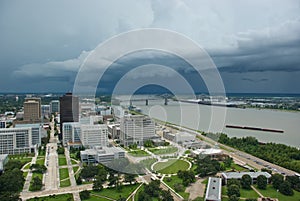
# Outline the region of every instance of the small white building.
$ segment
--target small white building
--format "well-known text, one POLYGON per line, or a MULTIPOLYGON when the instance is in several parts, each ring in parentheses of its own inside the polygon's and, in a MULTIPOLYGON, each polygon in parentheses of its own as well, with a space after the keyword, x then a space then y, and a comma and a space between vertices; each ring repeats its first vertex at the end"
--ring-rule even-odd
POLYGON ((222 182, 221 178, 211 177, 209 177, 208 182, 208 183, 205 196, 205 201, 221 201, 222 182))
POLYGON ((125 151, 118 147, 103 147, 97 146, 92 149, 87 149, 83 151, 80 151, 81 161, 89 164, 92 163, 107 163, 115 159, 124 158, 125 158, 125 151))
POLYGON ((257 179, 258 176, 262 175, 266 177, 268 182, 269 182, 270 178, 271 178, 271 174, 270 174, 267 172, 224 172, 220 175, 222 175, 222 178, 225 184, 227 184, 227 181, 231 179, 235 179, 239 180, 241 179, 243 175, 248 175, 250 176, 252 180, 252 184, 255 183, 256 183, 257 179))

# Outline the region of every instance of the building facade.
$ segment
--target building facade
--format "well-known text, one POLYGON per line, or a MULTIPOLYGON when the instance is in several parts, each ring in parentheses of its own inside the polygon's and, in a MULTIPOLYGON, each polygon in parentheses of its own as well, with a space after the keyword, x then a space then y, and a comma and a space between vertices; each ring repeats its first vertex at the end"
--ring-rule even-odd
POLYGON ((32 97, 26 97, 24 103, 24 121, 29 122, 37 122, 41 121, 41 100, 40 98, 32 97))
POLYGON ((35 146, 32 142, 32 128, 7 128, 3 129, 0 129, 0 154, 11 154, 30 153, 35 152, 37 146, 35 146))
POLYGON ((101 147, 97 146, 92 149, 87 149, 83 151, 80 151, 81 161, 85 163, 91 164, 92 163, 106 163, 110 162, 115 159, 125 158, 125 151, 118 147, 101 147))
POLYGON ((42 132, 43 126, 40 124, 17 124, 16 123, 15 128, 31 128, 31 139, 32 145, 34 145, 38 144, 39 147, 41 144, 42 132))
POLYGON ((154 138, 156 138, 155 129, 155 124, 153 120, 143 115, 126 115, 120 118, 120 142, 126 146, 133 144, 143 145, 144 141, 154 138))
POLYGON ((50 112, 51 114, 60 112, 60 104, 59 100, 52 100, 50 103, 50 112))
POLYGON ((62 127, 63 123, 68 122, 78 122, 79 120, 79 100, 77 96, 73 96, 72 93, 66 93, 64 96, 60 97, 60 101, 59 99, 60 105, 60 128, 63 133, 62 127))

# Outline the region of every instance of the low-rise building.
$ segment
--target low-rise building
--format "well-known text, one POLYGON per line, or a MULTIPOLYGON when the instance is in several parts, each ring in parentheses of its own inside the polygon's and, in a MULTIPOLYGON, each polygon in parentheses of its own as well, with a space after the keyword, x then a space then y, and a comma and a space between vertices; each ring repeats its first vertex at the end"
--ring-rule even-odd
POLYGON ((110 162, 115 159, 124 158, 125 158, 125 151, 118 147, 103 147, 97 146, 92 149, 87 149, 83 151, 80 151, 81 161, 89 164, 92 163, 106 163, 110 162))
POLYGON ((206 187, 205 201, 221 201, 222 182, 221 178, 211 177, 209 177, 208 182, 207 189, 206 187))
POLYGON ((256 183, 257 179, 258 176, 262 175, 266 177, 268 182, 270 181, 271 176, 272 175, 267 172, 224 172, 221 174, 223 182, 226 185, 228 180, 233 179, 241 180, 242 176, 244 175, 248 175, 250 176, 252 180, 252 184, 255 183, 256 183))

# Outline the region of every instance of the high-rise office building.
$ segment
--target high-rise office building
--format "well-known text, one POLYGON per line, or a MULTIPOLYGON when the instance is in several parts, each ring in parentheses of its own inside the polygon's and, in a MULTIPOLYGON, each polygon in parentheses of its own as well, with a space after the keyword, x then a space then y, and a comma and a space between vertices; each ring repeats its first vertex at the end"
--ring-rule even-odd
POLYGON ((123 144, 127 146, 135 143, 139 145, 143 145, 144 141, 158 137, 155 133, 155 124, 153 120, 143 115, 126 115, 120 118, 120 130, 121 130, 120 134, 120 138, 121 144, 123 144))
POLYGON ((87 148, 91 148, 97 146, 107 146, 108 144, 108 130, 106 125, 94 125, 82 124, 74 122, 65 122, 63 125, 63 142, 64 144, 81 142, 82 145, 87 148))
POLYGON ((26 99, 25 97, 24 108, 24 121, 29 122, 37 122, 41 121, 41 100, 40 98, 32 97, 27 97, 26 99))
POLYGON ((32 128, 4 128, 0 129, 0 154, 13 154, 26 153, 30 153, 35 151, 37 147, 32 142, 32 128))
POLYGON ((59 100, 52 100, 50 103, 50 113, 56 113, 60 112, 60 104, 59 100))
MULTIPOLYGON (((62 132, 62 126, 64 122, 78 122, 79 120, 79 100, 77 96, 73 96, 72 93, 66 93, 64 96, 60 97, 60 101, 59 99, 60 105, 60 128, 62 132)), ((61 139, 61 136, 60 137, 61 139)))
POLYGON ((42 124, 17 124, 16 123, 15 128, 31 128, 31 144, 33 145, 37 145, 35 144, 41 145, 42 132, 43 126, 42 128, 42 124))

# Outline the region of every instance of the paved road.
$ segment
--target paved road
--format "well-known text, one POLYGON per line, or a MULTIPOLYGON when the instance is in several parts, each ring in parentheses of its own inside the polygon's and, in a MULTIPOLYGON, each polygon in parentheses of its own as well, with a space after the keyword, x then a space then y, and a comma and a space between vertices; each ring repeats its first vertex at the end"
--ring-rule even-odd
POLYGON ((53 190, 58 189, 59 185, 58 163, 58 155, 56 151, 57 149, 57 144, 55 143, 51 143, 47 144, 47 152, 45 162, 46 160, 46 165, 48 162, 47 171, 47 172, 45 176, 45 190, 53 190), (48 155, 48 151, 49 149, 49 153, 48 155))

